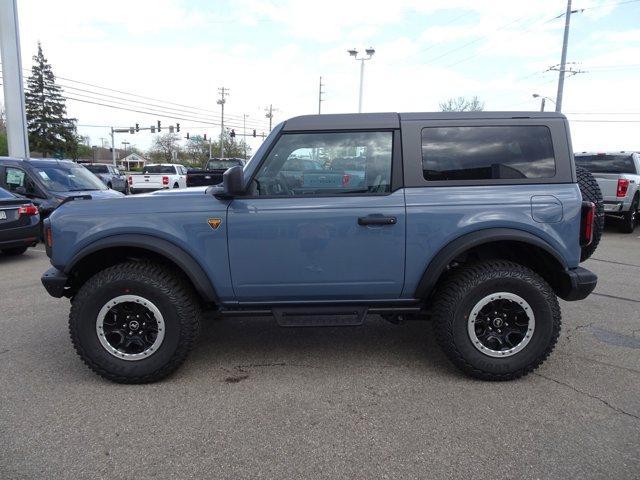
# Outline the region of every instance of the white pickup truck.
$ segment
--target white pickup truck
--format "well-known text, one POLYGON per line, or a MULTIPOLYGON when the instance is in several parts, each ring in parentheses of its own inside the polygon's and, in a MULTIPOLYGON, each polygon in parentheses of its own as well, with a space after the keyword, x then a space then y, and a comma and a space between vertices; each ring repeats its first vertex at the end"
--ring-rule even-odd
POLYGON ((605 214, 610 217, 614 217, 620 220, 620 230, 625 233, 633 233, 640 217, 640 153, 625 151, 608 153, 594 153, 584 152, 575 154, 575 163, 591 172, 600 186, 604 202, 605 214))
POLYGON ((169 189, 186 188, 186 181, 187 169, 183 165, 177 164, 152 164, 144 167, 141 174, 132 174, 128 176, 129 189, 130 193, 137 193, 150 192, 163 189, 169 189))

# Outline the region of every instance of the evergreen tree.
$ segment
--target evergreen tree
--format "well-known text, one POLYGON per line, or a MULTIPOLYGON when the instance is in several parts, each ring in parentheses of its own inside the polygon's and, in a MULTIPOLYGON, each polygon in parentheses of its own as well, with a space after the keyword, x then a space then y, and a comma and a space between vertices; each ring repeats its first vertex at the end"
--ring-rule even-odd
POLYGON ((41 152, 43 156, 67 156, 76 157, 78 149, 78 139, 76 131, 76 119, 67 118, 65 100, 61 93, 61 89, 56 83, 52 69, 44 55, 39 41, 37 54, 33 58, 34 64, 27 82, 27 88, 25 93, 26 113, 29 136, 29 143, 31 151, 41 152))

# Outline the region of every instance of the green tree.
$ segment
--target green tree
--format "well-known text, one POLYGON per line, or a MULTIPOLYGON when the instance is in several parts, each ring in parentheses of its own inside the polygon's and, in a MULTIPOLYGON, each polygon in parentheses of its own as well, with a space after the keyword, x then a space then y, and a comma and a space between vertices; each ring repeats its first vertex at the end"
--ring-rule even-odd
POLYGON ((179 154, 181 153, 181 147, 179 143, 180 136, 175 133, 165 133, 167 134, 156 135, 148 154, 150 159, 155 162, 170 163, 174 163, 174 159, 177 159, 179 154))
POLYGON ((456 98, 450 98, 445 101, 440 103, 440 107, 441 111, 446 112, 454 112, 477 111, 484 111, 484 102, 480 101, 476 95, 470 99, 461 96, 456 98))
POLYGON ((203 166, 209 160, 209 144, 208 140, 204 140, 204 137, 200 135, 190 136, 190 139, 186 141, 185 152, 186 158, 189 163, 195 165, 203 166))
POLYGON ((8 156, 8 144, 6 128, 5 115, 4 108, 0 106, 0 156, 8 156))
POLYGON ((39 152, 44 156, 56 155, 77 158, 78 150, 78 136, 76 132, 76 120, 67 117, 65 100, 61 93, 61 89, 57 84, 51 67, 44 55, 39 41, 37 54, 33 58, 34 64, 27 82, 27 88, 25 92, 26 113, 28 128, 30 150, 39 152))
MULTIPOLYGON (((251 147, 246 143, 244 138, 236 139, 239 137, 232 138, 229 131, 226 131, 223 136, 224 144, 224 156, 228 158, 231 157, 244 158, 245 146, 246 145, 247 158, 249 158, 251 153, 251 147)), ((212 154, 215 158, 220 156, 220 137, 218 136, 213 141, 212 154)))

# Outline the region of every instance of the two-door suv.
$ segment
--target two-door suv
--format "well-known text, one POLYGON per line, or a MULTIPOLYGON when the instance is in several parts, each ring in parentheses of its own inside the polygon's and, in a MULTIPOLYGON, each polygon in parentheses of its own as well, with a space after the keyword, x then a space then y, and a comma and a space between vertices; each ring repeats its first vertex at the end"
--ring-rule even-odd
POLYGON ((283 326, 361 325, 368 314, 378 314, 388 319, 431 317, 438 342, 453 363, 471 376, 491 380, 508 380, 527 374, 540 365, 554 348, 560 331, 561 314, 557 298, 582 300, 595 288, 597 277, 578 265, 593 234, 595 204, 583 201, 575 170, 567 120, 558 113, 475 112, 471 113, 391 113, 300 116, 277 125, 246 166, 226 170, 222 185, 175 194, 67 202, 45 221, 46 248, 53 267, 43 275, 42 282, 52 296, 71 298, 70 335, 79 356, 97 373, 116 382, 137 383, 159 380, 181 365, 195 342, 203 310, 220 316, 271 315, 283 326))

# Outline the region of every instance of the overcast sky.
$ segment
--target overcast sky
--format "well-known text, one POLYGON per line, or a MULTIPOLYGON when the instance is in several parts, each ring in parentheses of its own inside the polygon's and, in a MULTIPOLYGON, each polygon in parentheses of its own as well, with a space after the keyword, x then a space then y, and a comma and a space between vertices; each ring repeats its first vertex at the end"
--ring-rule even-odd
MULTIPOLYGON (((356 112, 359 66, 345 50, 373 46, 377 51, 365 68, 364 111, 433 111, 448 97, 478 95, 489 110, 537 110, 540 101, 531 97, 535 92, 556 99, 557 72, 544 72, 559 63, 564 19, 560 17, 567 5, 563 0, 514 1, 438 0, 350 1, 346 0, 300 1, 244 0, 227 1, 113 0, 108 2, 23 0, 18 2, 23 64, 28 69, 39 39, 53 68, 69 97, 143 111, 174 108, 173 114, 185 119, 120 110, 69 99, 68 111, 82 125, 147 126, 159 119, 166 125, 180 121, 181 132, 219 134, 219 128, 194 121, 218 122, 217 87, 230 88, 226 106, 228 122, 238 130, 246 113, 249 127, 268 130, 263 107, 273 103, 276 122, 298 114, 317 113, 318 79, 322 74, 326 92, 323 113, 356 112), (73 80, 158 99, 150 100, 71 82, 73 80), (167 102, 203 109, 177 112, 188 109, 167 102)), ((566 79, 563 111, 570 117, 575 150, 640 150, 640 1, 608 0, 573 0, 574 9, 587 9, 572 16, 568 59, 574 69, 588 71, 566 79)), ((108 136, 108 128, 80 126, 79 132, 90 135, 95 145, 108 136)), ((143 148, 149 147, 150 133, 117 136, 143 148)))

